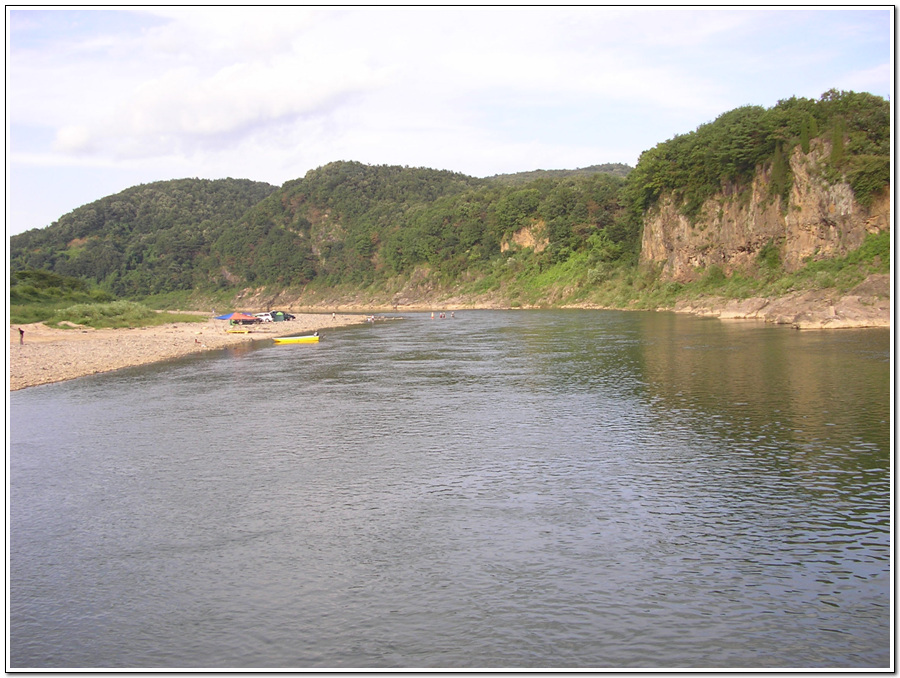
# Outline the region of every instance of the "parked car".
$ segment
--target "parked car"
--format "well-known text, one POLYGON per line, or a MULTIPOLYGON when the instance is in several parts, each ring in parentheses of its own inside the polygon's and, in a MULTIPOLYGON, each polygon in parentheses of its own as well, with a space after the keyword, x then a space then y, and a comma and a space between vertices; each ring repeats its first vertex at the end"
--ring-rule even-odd
POLYGON ((273 322, 273 318, 271 312, 266 312, 264 313, 257 313, 253 315, 257 318, 262 322, 273 322))

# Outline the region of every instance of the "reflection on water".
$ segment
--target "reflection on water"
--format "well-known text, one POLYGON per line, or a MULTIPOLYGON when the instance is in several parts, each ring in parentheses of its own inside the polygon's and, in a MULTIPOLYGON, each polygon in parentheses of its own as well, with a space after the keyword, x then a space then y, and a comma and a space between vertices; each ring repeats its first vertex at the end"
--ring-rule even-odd
POLYGON ((682 401, 717 414, 724 408, 737 421, 750 420, 755 427, 781 426, 789 429, 795 439, 810 442, 843 439, 846 434, 858 435, 875 446, 887 446, 889 433, 889 361, 886 331, 842 331, 822 337, 820 333, 776 331, 764 325, 711 321, 693 323, 688 331, 682 317, 659 313, 654 318, 644 317, 649 325, 645 331, 661 338, 650 350, 644 350, 643 370, 648 383, 655 385, 668 408, 677 408, 682 401), (679 324, 677 331, 666 332, 663 326, 679 324))
POLYGON ((319 345, 253 347, 11 393, 10 572, 11 659, 13 667, 752 667, 884 667, 890 662, 889 551, 890 500, 888 332, 882 331, 800 332, 770 326, 648 313, 582 312, 466 312, 442 321, 414 313, 408 320, 331 331, 319 345))

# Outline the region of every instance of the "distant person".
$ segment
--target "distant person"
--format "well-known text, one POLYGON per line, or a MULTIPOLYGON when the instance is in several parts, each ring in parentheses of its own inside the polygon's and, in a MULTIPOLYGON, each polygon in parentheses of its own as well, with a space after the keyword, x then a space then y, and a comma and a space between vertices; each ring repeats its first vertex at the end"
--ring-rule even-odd
POLYGON ((22 328, 18 328, 20 339, 20 345, 24 344, 24 336, 25 332, 22 328))
POLYGON ((332 319, 335 320, 336 318, 336 316, 334 312, 332 314, 332 319))

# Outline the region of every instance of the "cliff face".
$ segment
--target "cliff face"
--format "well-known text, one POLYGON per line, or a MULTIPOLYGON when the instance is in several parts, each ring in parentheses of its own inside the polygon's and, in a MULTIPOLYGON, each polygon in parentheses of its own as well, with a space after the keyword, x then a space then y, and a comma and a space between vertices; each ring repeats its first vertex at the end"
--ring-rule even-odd
POLYGON ((848 184, 827 185, 817 170, 828 158, 831 146, 818 141, 807 155, 796 147, 790 161, 794 179, 786 210, 782 208, 782 199, 770 195, 770 171, 758 171, 749 191, 739 195, 719 194, 705 203, 695 224, 678 212, 670 195, 663 198, 644 219, 641 258, 642 263, 661 265, 663 279, 687 282, 702 276, 702 269, 715 265, 727 273, 755 267, 760 250, 770 243, 778 248, 782 264, 787 272, 798 270, 807 260, 842 256, 860 246, 868 232, 876 233, 890 228, 890 196, 887 190, 877 195, 870 206, 864 207, 857 202, 848 184))
POLYGON ((536 252, 542 252, 549 244, 546 232, 546 223, 541 220, 529 226, 526 226, 520 229, 512 235, 511 239, 502 241, 500 246, 501 252, 507 252, 515 247, 522 248, 529 248, 536 252))

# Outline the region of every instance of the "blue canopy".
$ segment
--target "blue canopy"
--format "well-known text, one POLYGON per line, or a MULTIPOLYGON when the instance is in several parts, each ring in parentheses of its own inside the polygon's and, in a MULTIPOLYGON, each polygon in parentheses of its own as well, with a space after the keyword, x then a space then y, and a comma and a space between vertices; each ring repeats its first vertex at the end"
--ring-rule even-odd
POLYGON ((242 312, 233 312, 224 315, 215 317, 215 319, 221 319, 225 320, 234 319, 253 319, 256 317, 242 312))

